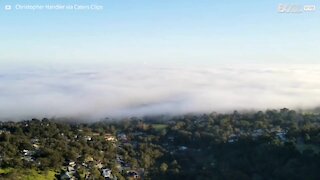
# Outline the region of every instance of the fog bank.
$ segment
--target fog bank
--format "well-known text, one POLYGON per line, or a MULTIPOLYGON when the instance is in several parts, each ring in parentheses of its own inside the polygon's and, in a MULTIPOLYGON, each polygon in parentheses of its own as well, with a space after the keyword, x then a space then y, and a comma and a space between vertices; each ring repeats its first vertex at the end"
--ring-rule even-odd
POLYGON ((134 116, 164 114, 199 113, 206 112, 223 112, 236 110, 261 110, 286 107, 291 108, 311 108, 320 105, 320 66, 271 67, 263 66, 238 67, 168 68, 141 66, 143 67, 93 68, 78 68, 34 69, 0 69, 0 120, 13 120, 48 117, 66 117, 96 119, 105 117, 134 116))

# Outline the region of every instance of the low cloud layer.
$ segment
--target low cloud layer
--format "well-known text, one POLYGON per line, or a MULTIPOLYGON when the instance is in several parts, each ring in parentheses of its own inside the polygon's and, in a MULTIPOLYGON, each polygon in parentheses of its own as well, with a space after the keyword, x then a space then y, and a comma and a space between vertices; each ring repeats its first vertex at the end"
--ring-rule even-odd
POLYGON ((239 110, 248 110, 255 109, 260 110, 287 107, 292 108, 311 108, 320 105, 320 68, 316 66, 276 67, 255 67, 229 67, 195 68, 173 68, 137 67, 82 69, 60 69, 56 70, 32 69, 18 69, 12 70, 4 69, 0 70, 0 119, 5 120, 9 119, 13 120, 26 119, 34 117, 40 118, 45 117, 67 117, 96 119, 113 116, 120 116, 164 114, 198 113, 215 111, 220 112, 239 110))

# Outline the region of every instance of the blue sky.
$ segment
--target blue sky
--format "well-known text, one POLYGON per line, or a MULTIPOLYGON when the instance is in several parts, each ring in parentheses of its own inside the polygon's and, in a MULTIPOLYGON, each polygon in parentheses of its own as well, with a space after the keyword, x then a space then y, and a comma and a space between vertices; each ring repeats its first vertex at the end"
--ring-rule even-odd
POLYGON ((294 109, 318 107, 320 103, 315 97, 320 96, 320 50, 320 1, 256 0, 227 1, 201 0, 62 0, 48 1, 0 0, 0 119, 22 119, 36 117, 77 117, 97 119, 108 116, 125 116, 170 113, 174 114, 194 112, 198 113, 215 111, 220 112, 255 109, 260 110, 285 107, 294 109), (97 4, 105 6, 103 11, 34 11, 4 10, 4 5, 63 4, 97 4), (294 14, 276 12, 279 3, 296 5, 313 4, 318 6, 317 12, 294 14))
POLYGON ((202 0, 140 0, 136 1, 128 0, 103 0, 85 1, 81 0, 75 1, 67 0, 43 1, 1 0, 0 5, 0 63, 31 64, 62 64, 87 63, 96 64, 100 63, 107 64, 162 64, 197 65, 241 63, 259 64, 274 63, 288 64, 317 63, 320 58, 320 9, 312 13, 290 14, 282 14, 277 12, 278 3, 303 5, 307 4, 314 4, 320 7, 320 1, 311 0, 307 1, 285 1, 263 0, 224 1, 202 0), (5 11, 3 7, 7 4, 48 4, 99 4, 104 6, 104 11, 79 11, 75 12, 61 11, 5 11))

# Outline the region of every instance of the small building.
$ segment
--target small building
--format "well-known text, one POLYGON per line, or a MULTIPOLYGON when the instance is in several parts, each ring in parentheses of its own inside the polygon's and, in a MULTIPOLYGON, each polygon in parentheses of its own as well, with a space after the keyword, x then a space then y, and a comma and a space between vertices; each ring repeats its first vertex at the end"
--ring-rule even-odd
POLYGON ((99 169, 101 169, 104 165, 100 162, 96 162, 98 163, 94 166, 97 167, 99 169))
POLYGON ((87 141, 91 141, 92 140, 91 136, 84 136, 84 139, 87 141))
POLYGON ((39 139, 37 138, 33 138, 30 140, 32 144, 39 143, 39 139))
POLYGON ((103 171, 101 173, 103 177, 107 179, 107 178, 111 179, 112 177, 112 171, 110 169, 106 168, 101 170, 103 171))
POLYGON ((188 147, 184 146, 180 146, 179 149, 180 151, 184 151, 188 149, 188 147))
POLYGON ((24 156, 31 156, 35 154, 35 151, 29 150, 24 149, 22 152, 24 156))
POLYGON ((235 134, 231 134, 228 139, 228 143, 232 143, 235 142, 239 140, 239 136, 235 134))
POLYGON ((104 137, 106 141, 116 142, 117 141, 116 137, 111 134, 106 134, 104 137))
POLYGON ((254 139, 259 137, 263 135, 264 131, 261 129, 256 129, 258 130, 254 130, 252 134, 252 136, 254 139))
POLYGON ((74 176, 74 172, 66 172, 60 176, 60 179, 63 180, 76 180, 76 178, 74 176))
POLYGON ((68 172, 74 172, 75 170, 76 169, 72 166, 68 166, 67 169, 68 172))
POLYGON ((126 134, 122 133, 119 133, 117 136, 118 139, 122 141, 127 141, 128 140, 126 134))
POLYGON ((277 135, 276 136, 282 141, 286 141, 287 140, 286 137, 286 133, 284 132, 279 132, 275 134, 277 135))
POLYGON ((72 167, 76 166, 76 163, 73 161, 71 161, 67 164, 72 167))
POLYGON ((128 172, 127 170, 127 174, 129 179, 138 179, 140 177, 138 173, 139 172, 137 172, 133 170, 129 170, 128 172))

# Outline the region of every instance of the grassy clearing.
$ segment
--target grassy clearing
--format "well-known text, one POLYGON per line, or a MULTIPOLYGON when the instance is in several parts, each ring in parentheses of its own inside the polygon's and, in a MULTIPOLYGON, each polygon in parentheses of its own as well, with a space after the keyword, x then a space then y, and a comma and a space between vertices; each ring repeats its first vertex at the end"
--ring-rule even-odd
POLYGON ((0 169, 0 175, 3 175, 11 173, 14 169, 12 168, 6 168, 4 169, 0 169))
POLYGON ((56 172, 51 170, 47 171, 38 171, 34 169, 18 169, 10 168, 6 168, 4 169, 0 169, 0 179, 8 179, 27 180, 51 180, 55 179, 55 176, 56 172))

